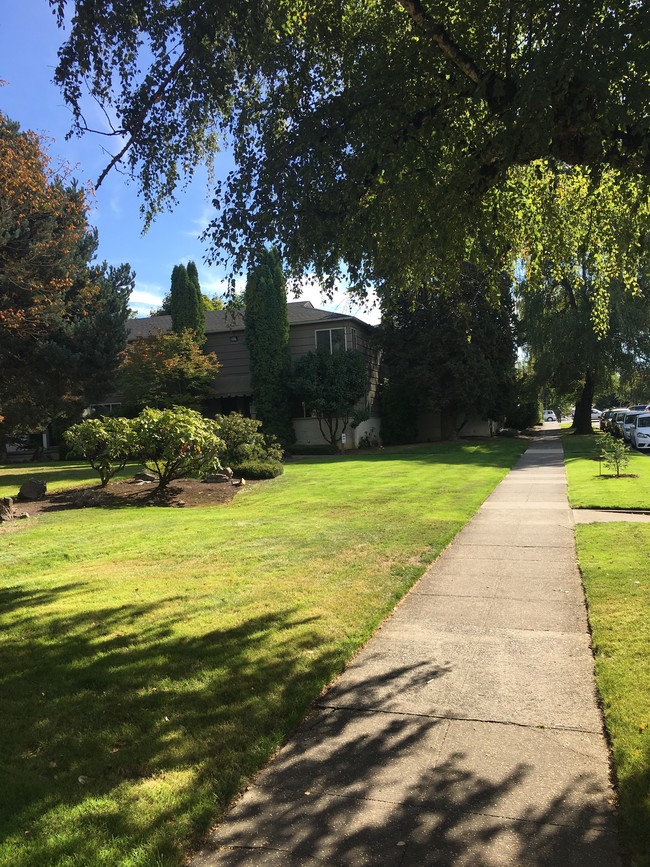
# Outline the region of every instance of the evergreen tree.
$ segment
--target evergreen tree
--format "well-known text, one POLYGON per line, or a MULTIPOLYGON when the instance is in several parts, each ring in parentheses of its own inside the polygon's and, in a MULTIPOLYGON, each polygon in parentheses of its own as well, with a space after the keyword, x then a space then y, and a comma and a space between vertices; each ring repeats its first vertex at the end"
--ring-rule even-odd
MULTIPOLYGON (((203 341, 205 334, 205 317, 197 275, 195 283, 184 265, 176 265, 172 272, 170 296, 170 311, 172 319, 172 327, 175 332, 180 333, 189 329, 198 341, 203 341)), ((193 270, 196 274, 196 266, 193 270)))
POLYGON ((290 413, 289 380, 291 369, 291 360, 289 350, 289 328, 285 284, 279 253, 275 250, 264 250, 259 257, 257 266, 248 276, 245 294, 245 330, 250 359, 252 389, 258 417, 262 422, 262 429, 265 434, 274 434, 284 447, 290 445, 295 439, 290 413))
POLYGON ((205 333, 205 314, 206 306, 204 302, 204 297, 201 292, 200 283, 196 264, 190 260, 187 266, 187 274, 191 285, 194 290, 194 302, 196 306, 197 314, 197 320, 198 332, 202 335, 205 333))

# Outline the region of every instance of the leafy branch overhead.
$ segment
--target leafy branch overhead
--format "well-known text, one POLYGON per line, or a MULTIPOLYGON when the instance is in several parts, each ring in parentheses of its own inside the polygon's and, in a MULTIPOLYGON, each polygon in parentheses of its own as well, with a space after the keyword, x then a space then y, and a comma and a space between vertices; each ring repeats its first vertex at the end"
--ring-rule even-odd
MULTIPOLYGON (((87 129, 82 105, 86 85, 119 124, 101 131, 121 141, 115 156, 139 178, 145 221, 172 200, 176 189, 226 141, 233 144, 236 166, 226 181, 215 188, 216 218, 207 231, 214 261, 223 260, 234 270, 245 271, 260 244, 276 243, 291 277, 312 271, 330 285, 343 274, 360 293, 371 282, 418 285, 445 262, 480 261, 486 252, 474 239, 494 235, 491 257, 511 255, 515 242, 508 217, 522 210, 507 188, 522 168, 541 160, 551 167, 570 165, 599 172, 606 167, 618 181, 647 179, 650 168, 650 42, 650 7, 632 0, 606 5, 594 0, 571 4, 487 0, 479 4, 417 0, 370 0, 366 3, 238 2, 175 3, 170 0, 106 4, 77 0, 68 40, 62 47, 56 77, 75 116, 78 131, 87 129), (488 200, 492 191, 504 193, 497 202, 488 200)), ((70 0, 50 0, 62 21, 70 0)), ((525 206, 518 223, 526 226, 525 206)))

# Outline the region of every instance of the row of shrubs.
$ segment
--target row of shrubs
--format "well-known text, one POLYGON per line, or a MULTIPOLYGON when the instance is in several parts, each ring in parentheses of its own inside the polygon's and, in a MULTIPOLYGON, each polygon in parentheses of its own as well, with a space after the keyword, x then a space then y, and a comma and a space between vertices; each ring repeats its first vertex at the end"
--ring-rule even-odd
POLYGON ((86 420, 69 428, 64 435, 70 454, 85 459, 99 475, 102 487, 131 460, 139 461, 158 478, 158 487, 162 489, 176 478, 212 476, 229 466, 235 475, 250 479, 273 478, 283 472, 282 449, 275 438, 266 436, 260 431, 261 422, 236 413, 226 416, 218 415, 213 419, 206 418, 196 411, 183 407, 174 407, 170 409, 145 409, 133 419, 106 417, 86 420))

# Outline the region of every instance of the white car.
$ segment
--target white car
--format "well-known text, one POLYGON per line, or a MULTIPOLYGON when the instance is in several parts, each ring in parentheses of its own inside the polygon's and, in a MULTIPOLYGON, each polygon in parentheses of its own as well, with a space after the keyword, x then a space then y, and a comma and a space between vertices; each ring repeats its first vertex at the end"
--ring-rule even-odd
POLYGON ((623 440, 627 442, 631 442, 631 431, 635 424, 636 418, 640 413, 637 411, 631 411, 625 414, 621 428, 623 440))
POLYGON ((556 418, 555 413, 551 410, 544 410, 543 413, 543 421, 546 422, 552 421, 556 421, 556 418))
POLYGON ((595 408, 592 408, 591 413, 591 417, 592 421, 596 421, 600 419, 601 413, 602 415, 601 411, 595 408))
POLYGON ((636 414, 634 426, 630 429, 630 439, 633 446, 638 449, 650 450, 650 412, 636 414))

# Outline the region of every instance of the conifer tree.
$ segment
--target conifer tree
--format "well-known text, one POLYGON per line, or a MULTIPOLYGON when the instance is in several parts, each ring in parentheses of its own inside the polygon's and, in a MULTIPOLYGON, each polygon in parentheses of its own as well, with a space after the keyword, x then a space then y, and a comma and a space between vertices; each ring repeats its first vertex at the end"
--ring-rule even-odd
POLYGON ((291 420, 289 389, 291 362, 289 350, 289 330, 285 284, 279 253, 273 249, 261 251, 255 268, 248 276, 245 294, 245 334, 250 357, 251 379, 257 417, 262 421, 263 433, 275 435, 285 448, 296 440, 291 420))
POLYGON ((172 320, 172 327, 175 332, 180 333, 188 329, 192 332, 198 341, 203 341, 205 334, 205 316, 198 286, 198 274, 194 283, 184 265, 176 265, 172 272, 170 296, 170 308, 172 320))

